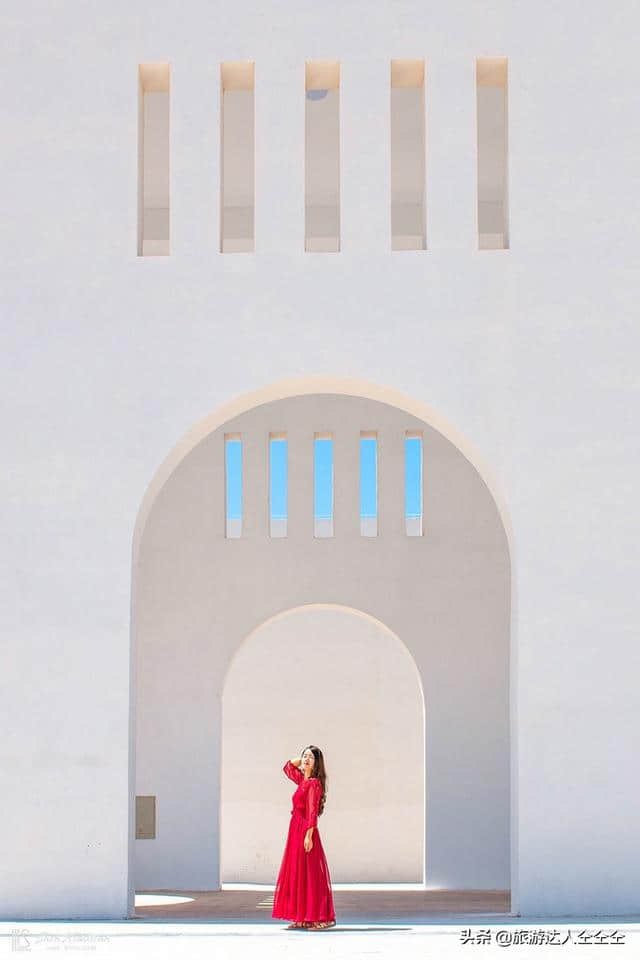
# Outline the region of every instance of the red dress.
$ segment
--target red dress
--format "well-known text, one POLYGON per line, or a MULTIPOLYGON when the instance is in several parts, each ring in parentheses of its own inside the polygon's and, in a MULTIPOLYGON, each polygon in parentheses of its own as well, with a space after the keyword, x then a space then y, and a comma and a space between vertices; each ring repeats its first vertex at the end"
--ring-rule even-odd
POLYGON ((293 922, 335 920, 335 914, 328 866, 317 827, 318 810, 322 792, 322 785, 316 777, 305 778, 303 773, 288 760, 283 769, 285 774, 298 785, 293 795, 291 817, 286 844, 275 887, 272 917, 289 920, 293 922), (307 853, 304 848, 304 838, 308 827, 314 827, 312 834, 312 850, 307 853))

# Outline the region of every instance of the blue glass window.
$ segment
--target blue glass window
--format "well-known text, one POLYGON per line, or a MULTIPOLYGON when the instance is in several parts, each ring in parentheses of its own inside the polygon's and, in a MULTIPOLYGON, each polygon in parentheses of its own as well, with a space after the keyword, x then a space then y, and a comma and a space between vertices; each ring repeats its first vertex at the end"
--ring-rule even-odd
POLYGON ((242 444, 240 436, 235 434, 225 436, 225 479, 226 501, 226 538, 240 538, 242 531, 242 444))
POLYGON ((287 537, 288 497, 288 442, 285 434, 271 434, 269 445, 269 471, 270 533, 271 537, 287 537))
POLYGON ((316 435, 314 439, 314 536, 319 537, 333 536, 333 501, 334 497, 333 456, 333 438, 326 435, 316 435))
POLYGON ((362 536, 377 536, 377 437, 375 433, 361 433, 360 440, 360 531, 362 536))
POLYGON ((418 434, 407 432, 405 439, 405 510, 406 534, 412 536, 422 536, 423 514, 423 499, 422 495, 423 483, 423 459, 422 436, 418 434))

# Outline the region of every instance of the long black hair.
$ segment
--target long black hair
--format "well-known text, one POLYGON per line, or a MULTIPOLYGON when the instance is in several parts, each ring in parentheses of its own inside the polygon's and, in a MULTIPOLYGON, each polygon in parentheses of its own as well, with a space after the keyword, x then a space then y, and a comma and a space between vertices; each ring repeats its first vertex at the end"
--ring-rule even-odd
POLYGON ((311 750, 314 756, 315 761, 312 776, 317 777, 321 783, 322 789, 322 793, 319 805, 318 816, 322 815, 326 801, 327 783, 327 777, 323 754, 321 749, 317 746, 313 745, 309 745, 301 751, 301 757, 307 749, 311 750))

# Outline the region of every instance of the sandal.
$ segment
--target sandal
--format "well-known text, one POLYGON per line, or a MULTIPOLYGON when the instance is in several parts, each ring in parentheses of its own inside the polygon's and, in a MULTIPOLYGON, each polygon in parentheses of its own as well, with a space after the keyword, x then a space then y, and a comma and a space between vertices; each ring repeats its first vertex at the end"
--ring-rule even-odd
POLYGON ((336 920, 332 920, 328 921, 321 921, 310 923, 307 925, 306 929, 313 930, 326 929, 332 927, 336 925, 336 920))
POLYGON ((301 929, 305 927, 306 922, 302 921, 303 922, 293 922, 286 927, 287 930, 301 929))

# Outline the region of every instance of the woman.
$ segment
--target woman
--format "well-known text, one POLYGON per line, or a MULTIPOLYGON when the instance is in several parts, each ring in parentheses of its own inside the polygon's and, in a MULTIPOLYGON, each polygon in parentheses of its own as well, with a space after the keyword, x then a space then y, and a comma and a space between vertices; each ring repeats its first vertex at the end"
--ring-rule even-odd
POLYGON ((329 870, 317 826, 317 819, 323 812, 326 796, 326 775, 322 750, 312 745, 305 749, 300 758, 287 761, 283 768, 284 773, 298 785, 293 795, 291 817, 285 849, 276 883, 272 917, 292 920, 287 929, 323 929, 336 924, 329 870))

